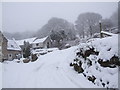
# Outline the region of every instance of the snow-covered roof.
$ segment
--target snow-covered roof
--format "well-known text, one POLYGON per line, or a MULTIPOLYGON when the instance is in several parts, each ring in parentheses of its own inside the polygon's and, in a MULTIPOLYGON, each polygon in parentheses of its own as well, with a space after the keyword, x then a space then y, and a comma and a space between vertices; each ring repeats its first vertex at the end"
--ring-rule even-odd
POLYGON ((48 37, 47 35, 46 37, 40 39, 36 39, 36 40, 32 42, 34 43, 43 43, 48 37))
POLYGON ((22 40, 18 40, 16 41, 18 45, 24 45, 24 41, 27 42, 29 42, 29 44, 32 44, 35 39, 37 39, 37 37, 33 37, 33 38, 24 39, 22 40))
POLYGON ((7 49, 10 50, 14 50, 21 51, 21 48, 20 47, 15 40, 15 39, 11 40, 8 40, 7 49))
POLYGON ((102 31, 100 32, 111 36, 115 35, 115 34, 108 32, 102 31))

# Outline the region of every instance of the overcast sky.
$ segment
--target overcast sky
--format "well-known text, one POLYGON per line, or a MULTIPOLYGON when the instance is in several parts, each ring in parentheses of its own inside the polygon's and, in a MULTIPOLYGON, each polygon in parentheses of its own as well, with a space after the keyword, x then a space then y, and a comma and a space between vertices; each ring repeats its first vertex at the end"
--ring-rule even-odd
POLYGON ((46 3, 38 2, 32 3, 34 2, 12 2, 8 3, 9 2, 2 4, 2 19, 3 31, 12 32, 10 33, 17 32, 32 31, 36 31, 42 27, 42 26, 46 24, 48 20, 52 17, 57 17, 65 19, 69 21, 70 22, 74 23, 77 18, 79 14, 86 12, 95 12, 100 14, 104 17, 102 18, 109 18, 112 14, 112 13, 116 11, 118 7, 117 4, 117 2, 107 2, 99 3, 101 2, 87 3, 88 2, 84 3, 81 2, 77 3, 71 3, 69 2, 65 3, 59 2, 55 3, 51 2, 50 3, 48 2, 46 3))

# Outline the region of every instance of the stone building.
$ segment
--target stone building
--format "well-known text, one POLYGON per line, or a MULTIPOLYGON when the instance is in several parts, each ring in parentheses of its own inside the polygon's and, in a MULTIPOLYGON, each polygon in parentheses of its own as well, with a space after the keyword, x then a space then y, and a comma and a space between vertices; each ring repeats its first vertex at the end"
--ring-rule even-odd
POLYGON ((7 58, 7 44, 8 40, 6 38, 2 33, 0 30, 0 45, 1 49, 0 52, 1 50, 1 55, 0 55, 2 59, 0 59, 0 61, 6 60, 7 58))
POLYGON ((22 52, 20 46, 19 48, 19 44, 18 46, 14 39, 13 40, 9 40, 3 35, 1 31, 0 32, 0 62, 3 62, 5 60, 11 60, 19 58, 22 56, 22 52))
POLYGON ((22 57, 22 50, 15 40, 15 39, 11 40, 8 40, 7 49, 8 59, 7 57, 8 60, 19 59, 22 57))

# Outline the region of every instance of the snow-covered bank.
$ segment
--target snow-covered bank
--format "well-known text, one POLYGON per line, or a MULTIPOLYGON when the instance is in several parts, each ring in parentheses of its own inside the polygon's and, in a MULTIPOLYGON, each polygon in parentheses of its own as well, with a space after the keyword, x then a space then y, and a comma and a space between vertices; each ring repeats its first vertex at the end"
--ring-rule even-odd
POLYGON ((85 43, 81 44, 80 45, 76 52, 76 57, 72 63, 70 65, 74 67, 75 71, 82 74, 91 82, 97 86, 108 88, 118 88, 118 67, 120 64, 118 53, 118 35, 114 35, 111 37, 102 38, 92 39, 90 40, 85 43))
POLYGON ((88 81, 87 80, 83 75, 78 75, 69 65, 69 64, 75 57, 75 51, 77 47, 71 47, 71 48, 64 50, 58 50, 47 54, 39 57, 39 59, 35 62, 28 63, 24 64, 25 63, 7 62, 3 63, 3 88, 90 88, 97 87, 90 82, 88 81))

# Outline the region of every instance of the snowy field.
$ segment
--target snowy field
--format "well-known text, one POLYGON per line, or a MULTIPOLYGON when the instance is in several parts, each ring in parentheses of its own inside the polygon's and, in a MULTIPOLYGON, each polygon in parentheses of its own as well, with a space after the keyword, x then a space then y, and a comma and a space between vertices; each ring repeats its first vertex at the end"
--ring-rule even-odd
MULTIPOLYGON (((84 45, 82 44, 79 46, 74 46, 70 48, 62 50, 56 50, 47 54, 43 55, 40 55, 37 61, 28 63, 19 62, 21 63, 16 63, 16 61, 8 61, 3 63, 3 88, 103 88, 101 87, 103 86, 94 84, 87 79, 83 74, 78 74, 71 66, 70 68, 70 64, 76 57, 76 51, 83 45, 82 47, 86 47, 84 48, 87 49, 86 44, 90 46, 91 45, 95 47, 96 51, 99 51, 99 56, 98 54, 97 58, 101 58, 105 61, 111 58, 114 54, 118 56, 117 52, 118 50, 118 46, 116 39, 119 37, 115 35, 116 36, 100 39, 95 39, 91 41, 89 41, 85 44, 84 45), (112 48, 109 50, 107 49, 112 48)), ((94 74, 97 78, 95 82, 99 84, 99 78, 102 78, 104 82, 107 82, 108 79, 110 87, 112 87, 117 88, 118 86, 118 81, 117 83, 118 77, 118 72, 117 68, 104 68, 99 65, 94 63, 94 60, 93 62, 94 64, 89 68, 85 69, 86 75, 94 74), (103 71, 101 72, 95 70, 96 66, 103 71)), ((88 58, 94 59, 93 55, 88 58)), ((85 64, 83 64, 83 67, 85 67, 85 64)))

